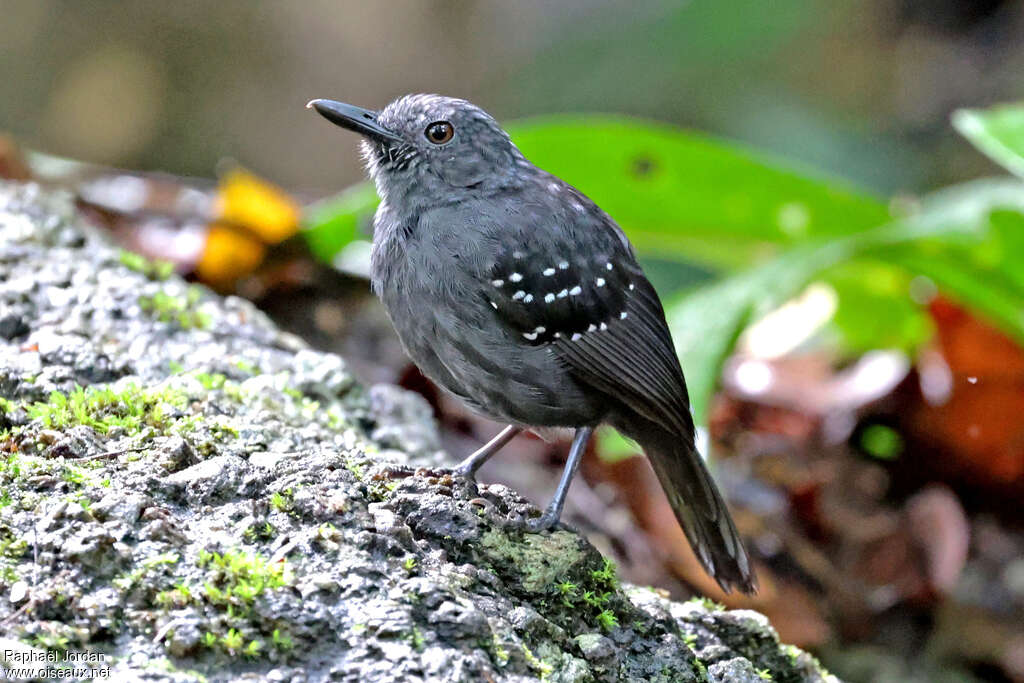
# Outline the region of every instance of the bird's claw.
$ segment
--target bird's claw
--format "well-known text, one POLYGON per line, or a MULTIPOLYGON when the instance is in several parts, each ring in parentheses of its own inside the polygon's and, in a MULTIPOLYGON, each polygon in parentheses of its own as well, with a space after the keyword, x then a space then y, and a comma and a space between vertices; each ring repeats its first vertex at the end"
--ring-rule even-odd
POLYGON ((560 525, 560 520, 556 517, 551 516, 545 513, 539 517, 526 518, 522 513, 515 513, 510 515, 504 524, 509 529, 521 531, 525 533, 541 533, 547 531, 552 530, 560 525))
POLYGON ((450 474, 453 476, 462 478, 470 482, 476 483, 475 472, 472 468, 462 465, 450 469, 450 474))
POLYGON ((525 530, 532 533, 541 533, 545 531, 554 530, 559 524, 559 519, 550 519, 543 515, 542 517, 529 519, 522 522, 525 530))

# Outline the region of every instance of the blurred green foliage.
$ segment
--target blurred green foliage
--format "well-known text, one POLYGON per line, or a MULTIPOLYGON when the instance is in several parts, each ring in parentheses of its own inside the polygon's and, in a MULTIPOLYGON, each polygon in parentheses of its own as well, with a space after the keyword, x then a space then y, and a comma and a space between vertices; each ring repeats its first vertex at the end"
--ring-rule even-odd
POLYGON ((306 208, 304 219, 305 226, 304 235, 314 255, 326 262, 331 262, 344 247, 353 241, 363 238, 362 227, 369 224, 379 200, 371 183, 361 183, 335 196, 314 204, 306 208))
POLYGON ((953 123, 956 129, 992 159, 1020 177, 1024 178, 1024 116, 1022 116, 1022 104, 998 106, 987 110, 960 110, 953 115, 953 123))
MULTIPOLYGON (((530 160, 575 185, 608 211, 622 226, 642 257, 706 268, 713 275, 709 283, 660 292, 687 378, 695 419, 703 423, 724 362, 744 328, 801 292, 810 282, 825 281, 837 294, 838 307, 831 325, 841 349, 850 353, 872 348, 914 348, 929 338, 930 326, 921 304, 910 297, 913 278, 926 276, 937 289, 967 305, 1015 337, 1024 340, 1024 182, 1013 177, 959 184, 916 200, 887 203, 849 186, 846 182, 804 170, 747 149, 668 126, 621 118, 576 116, 531 121, 510 128, 516 142, 530 160)), ((956 127, 993 160, 1024 176, 1024 106, 1004 106, 986 111, 961 111, 954 118, 956 127)), ((357 235, 355 227, 372 213, 376 200, 366 186, 360 186, 308 213, 309 234, 333 234, 334 238, 313 240, 320 256, 329 260, 340 246, 357 235)))
POLYGON ((901 435, 894 429, 888 426, 880 424, 872 424, 864 429, 860 438, 860 443, 865 452, 880 460, 892 460, 900 456, 903 448, 903 441, 901 435))

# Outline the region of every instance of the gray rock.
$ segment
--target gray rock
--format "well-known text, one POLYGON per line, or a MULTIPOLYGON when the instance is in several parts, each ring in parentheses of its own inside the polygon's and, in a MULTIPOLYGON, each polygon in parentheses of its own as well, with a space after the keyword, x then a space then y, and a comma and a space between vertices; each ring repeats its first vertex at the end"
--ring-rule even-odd
POLYGON ((400 450, 410 454, 425 456, 436 453, 439 447, 439 436, 430 405, 420 396, 390 385, 375 385, 368 390, 370 405, 375 426, 370 434, 371 438, 383 446, 400 450))
POLYGON ((251 467, 245 459, 232 455, 218 455, 202 461, 185 469, 166 476, 163 480, 166 485, 184 490, 184 496, 190 501, 205 503, 217 498, 229 496, 238 493, 251 467))
POLYGON ((583 633, 574 638, 576 644, 579 648, 585 658, 589 661, 600 661, 614 656, 616 649, 613 643, 606 637, 598 633, 583 633))
POLYGON ((107 530, 97 525, 87 525, 80 531, 70 536, 63 545, 61 549, 63 556, 88 568, 97 568, 101 566, 113 549, 115 539, 107 530))
POLYGON ((747 681, 762 671, 777 681, 833 681, 809 655, 782 645, 766 620, 755 612, 730 612, 695 602, 682 604, 603 578, 604 559, 587 540, 569 531, 532 535, 508 529, 505 519, 528 505, 513 491, 498 485, 475 487, 435 469, 445 462, 430 408, 421 398, 390 386, 358 387, 341 358, 306 348, 302 341, 280 331, 246 301, 218 296, 174 278, 159 282, 124 266, 115 250, 78 221, 69 197, 30 185, 0 184, 0 396, 7 400, 0 429, 7 430, 0 487, 11 501, 0 512, 0 617, 0 641, 24 649, 43 641, 105 654, 111 680, 184 681, 521 681, 747 681))
POLYGON ((12 340, 28 333, 29 329, 28 325, 20 314, 8 311, 0 313, 0 337, 8 340, 12 340))
POLYGON ((750 661, 741 657, 737 657, 714 664, 708 667, 708 678, 711 683, 761 683, 765 680, 772 680, 768 674, 763 678, 755 671, 750 661))
POLYGON ((138 520, 144 508, 152 502, 151 498, 143 494, 130 492, 111 491, 106 494, 95 504, 91 508, 93 515, 102 520, 113 519, 119 520, 130 526, 134 525, 138 520))
POLYGON ((203 634, 202 629, 203 622, 201 616, 192 610, 184 613, 172 613, 172 618, 160 628, 165 634, 165 642, 168 653, 174 657, 183 658, 197 654, 201 644, 203 634))

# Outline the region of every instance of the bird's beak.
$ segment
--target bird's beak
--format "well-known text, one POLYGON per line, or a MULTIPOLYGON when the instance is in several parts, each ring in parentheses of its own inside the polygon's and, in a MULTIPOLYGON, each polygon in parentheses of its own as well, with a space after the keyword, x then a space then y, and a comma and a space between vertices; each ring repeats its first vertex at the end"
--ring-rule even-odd
POLYGON ((313 99, 306 106, 315 110, 328 120, 337 125, 374 139, 383 140, 400 141, 401 137, 379 124, 377 120, 378 112, 327 99, 313 99))

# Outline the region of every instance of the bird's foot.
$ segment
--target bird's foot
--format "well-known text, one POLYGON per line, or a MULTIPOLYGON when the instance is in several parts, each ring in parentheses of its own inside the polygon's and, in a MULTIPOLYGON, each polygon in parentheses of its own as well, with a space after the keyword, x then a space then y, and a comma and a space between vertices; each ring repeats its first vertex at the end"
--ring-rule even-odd
POLYGON ((449 470, 451 475, 465 479, 471 482, 476 482, 476 469, 469 464, 464 463, 454 467, 449 470))
POLYGON ((552 531, 558 528, 562 528, 571 529, 568 525, 560 521, 559 515, 552 514, 546 512, 538 517, 527 517, 521 513, 514 513, 510 515, 503 525, 505 528, 521 531, 525 533, 542 533, 548 531, 552 531))
MULTIPOLYGON (((449 486, 457 479, 470 486, 473 498, 469 500, 470 504, 492 511, 496 508, 495 500, 489 500, 487 494, 476 495, 476 468, 469 463, 465 462, 454 467, 413 467, 408 465, 390 464, 383 466, 373 475, 377 478, 384 478, 392 480, 414 477, 423 477, 436 479, 449 486)), ((504 528, 525 533, 541 533, 561 528, 573 530, 573 528, 560 520, 560 509, 548 509, 539 516, 527 516, 534 508, 525 504, 517 504, 510 512, 508 518, 498 523, 504 528)))
POLYGON ((391 479, 403 479, 412 476, 421 476, 437 478, 448 477, 455 477, 476 483, 476 468, 470 463, 464 463, 453 467, 413 467, 408 465, 390 464, 383 466, 380 471, 387 477, 391 479))

